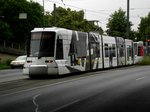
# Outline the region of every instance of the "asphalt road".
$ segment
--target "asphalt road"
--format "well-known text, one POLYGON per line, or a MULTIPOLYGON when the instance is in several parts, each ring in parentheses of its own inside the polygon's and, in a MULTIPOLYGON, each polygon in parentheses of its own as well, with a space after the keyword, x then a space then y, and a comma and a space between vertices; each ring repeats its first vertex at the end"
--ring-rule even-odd
POLYGON ((79 75, 54 79, 56 78, 48 79, 34 79, 24 78, 16 80, 3 82, 0 83, 0 112, 150 112, 150 66, 131 66, 127 67, 95 72, 87 73, 79 75))
POLYGON ((0 70, 0 82, 4 82, 14 80, 26 78, 28 77, 26 76, 21 75, 23 74, 22 71, 22 69, 7 69, 5 70, 0 70))

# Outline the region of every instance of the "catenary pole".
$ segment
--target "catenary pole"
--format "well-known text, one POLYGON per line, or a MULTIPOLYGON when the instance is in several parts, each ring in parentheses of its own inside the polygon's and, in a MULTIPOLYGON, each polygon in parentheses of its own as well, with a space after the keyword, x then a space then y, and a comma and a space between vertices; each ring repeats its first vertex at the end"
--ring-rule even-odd
POLYGON ((54 25, 56 28, 56 4, 54 2, 54 25))
POLYGON ((45 26, 45 22, 44 15, 45 11, 44 6, 44 0, 43 1, 43 28, 45 26))
POLYGON ((129 9, 130 5, 129 0, 127 0, 127 25, 126 38, 129 38, 130 27, 129 22, 129 9))

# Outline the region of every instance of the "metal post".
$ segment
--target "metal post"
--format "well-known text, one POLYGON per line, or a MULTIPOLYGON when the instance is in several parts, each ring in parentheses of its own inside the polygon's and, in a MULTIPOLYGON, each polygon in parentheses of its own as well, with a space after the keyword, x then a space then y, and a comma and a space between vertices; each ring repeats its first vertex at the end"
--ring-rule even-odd
POLYGON ((129 6, 130 8, 129 4, 129 0, 127 0, 127 25, 126 38, 129 38, 130 27, 129 22, 129 6))
MULTIPOLYGON (((91 44, 90 40, 88 44, 89 54, 89 69, 92 70, 92 63, 91 50, 91 44)), ((88 39, 90 37, 90 33, 88 31, 88 39)))
POLYGON ((54 26, 56 26, 56 4, 54 2, 54 26))
POLYGON ((43 28, 45 26, 45 22, 44 15, 45 11, 44 6, 44 0, 43 1, 43 28))

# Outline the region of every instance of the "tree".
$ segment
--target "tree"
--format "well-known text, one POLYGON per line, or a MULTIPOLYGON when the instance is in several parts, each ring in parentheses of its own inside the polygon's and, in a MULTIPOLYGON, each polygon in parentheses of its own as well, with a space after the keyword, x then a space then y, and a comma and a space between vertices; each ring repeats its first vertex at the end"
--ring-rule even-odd
POLYGON ((1 35, 0 33, 0 39, 3 40, 8 40, 12 37, 12 33, 11 33, 9 25, 5 22, 4 23, 1 19, 0 21, 0 31, 1 35))
POLYGON ((51 25, 54 23, 52 22, 53 20, 52 16, 50 12, 45 12, 44 19, 45 27, 49 27, 54 25, 51 25))
POLYGON ((23 44, 25 44, 25 42, 30 35, 30 31, 35 27, 39 27, 43 25, 43 10, 42 6, 37 3, 30 1, 32 2, 28 2, 25 0, 0 0, 0 16, 4 18, 0 20, 1 25, 0 28, 0 32, 3 32, 5 28, 5 32, 1 34, 1 37, 5 40, 9 38, 9 40, 13 42, 14 41, 23 44), (19 13, 27 13, 27 19, 19 19, 19 13))
POLYGON ((138 30, 139 28, 140 37, 141 35, 141 40, 145 41, 145 40, 150 38, 150 11, 148 15, 149 16, 143 17, 141 18, 141 22, 140 22, 139 26, 138 30))
MULTIPOLYGON (((54 20, 54 12, 50 13, 46 12, 46 13, 44 16, 43 7, 39 4, 37 3, 32 0, 29 2, 25 0, 0 0, 0 32, 2 32, 0 36, 0 39, 7 40, 14 42, 14 41, 19 43, 23 45, 23 46, 27 43, 25 43, 30 36, 30 32, 33 28, 38 27, 45 27, 54 26, 53 22, 54 20), (27 19, 19 19, 19 13, 26 13, 27 15, 27 19)), ((73 11, 69 8, 65 9, 61 7, 57 7, 59 8, 56 8, 56 19, 57 27, 61 27, 70 29, 74 30, 85 31, 92 31, 96 29, 101 29, 101 33, 102 31, 102 29, 94 24, 95 23, 90 23, 85 19, 84 18, 84 13, 81 9, 81 11, 73 11)))
MULTIPOLYGON (((108 21, 107 27, 107 29, 108 27, 107 34, 111 36, 115 36, 124 37, 125 39, 126 35, 127 23, 127 17, 125 15, 125 11, 121 10, 123 9, 118 9, 120 10, 114 12, 110 17, 108 21)), ((131 21, 130 23, 130 28, 131 26, 131 21)))
MULTIPOLYGON (((102 28, 101 28, 97 26, 93 23, 89 22, 88 20, 84 19, 84 11, 80 10, 81 11, 73 11, 69 8, 65 9, 61 7, 57 7, 59 8, 56 8, 56 25, 57 27, 61 27, 70 29, 74 30, 85 31, 85 32, 94 31, 97 29, 100 29, 100 32, 103 33, 103 32, 102 28)), ((50 24, 54 25, 53 20, 54 22, 54 11, 50 14, 52 14, 52 18, 51 22, 53 22, 50 24)))

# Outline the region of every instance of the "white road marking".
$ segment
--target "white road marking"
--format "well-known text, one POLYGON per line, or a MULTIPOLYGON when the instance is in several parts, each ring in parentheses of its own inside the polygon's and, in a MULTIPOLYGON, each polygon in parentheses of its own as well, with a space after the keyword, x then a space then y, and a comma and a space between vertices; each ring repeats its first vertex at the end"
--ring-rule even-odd
POLYGON ((36 100, 36 99, 40 94, 36 95, 33 97, 33 102, 36 107, 35 112, 40 112, 38 109, 38 105, 35 100, 36 100))
POLYGON ((72 102, 65 104, 49 112, 55 112, 60 110, 64 108, 74 104, 80 101, 80 99, 76 100, 72 102))
POLYGON ((141 80, 147 78, 146 76, 142 76, 144 77, 137 78, 136 81, 141 80))

